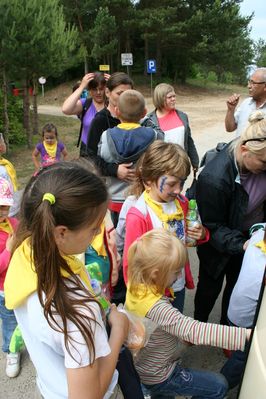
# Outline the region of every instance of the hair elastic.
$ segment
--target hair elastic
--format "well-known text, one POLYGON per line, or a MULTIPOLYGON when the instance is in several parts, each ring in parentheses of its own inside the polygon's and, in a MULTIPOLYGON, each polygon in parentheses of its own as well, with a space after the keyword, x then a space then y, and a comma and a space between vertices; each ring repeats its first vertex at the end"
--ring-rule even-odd
POLYGON ((56 202, 55 197, 52 193, 45 193, 43 196, 42 201, 45 201, 46 200, 52 205, 56 202))

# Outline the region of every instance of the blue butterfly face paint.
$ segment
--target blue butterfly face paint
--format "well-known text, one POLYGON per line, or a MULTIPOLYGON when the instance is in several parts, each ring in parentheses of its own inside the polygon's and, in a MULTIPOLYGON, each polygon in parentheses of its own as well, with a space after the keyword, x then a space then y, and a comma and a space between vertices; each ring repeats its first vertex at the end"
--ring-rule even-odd
POLYGON ((167 176, 163 176, 161 179, 160 185, 160 189, 159 187, 161 194, 163 192, 165 184, 167 180, 167 176))

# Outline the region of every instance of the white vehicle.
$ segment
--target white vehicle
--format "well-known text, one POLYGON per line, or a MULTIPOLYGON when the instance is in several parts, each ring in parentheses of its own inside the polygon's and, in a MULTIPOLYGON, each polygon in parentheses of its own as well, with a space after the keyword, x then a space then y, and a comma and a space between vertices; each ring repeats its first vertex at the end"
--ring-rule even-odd
POLYGON ((241 386, 240 387, 238 399, 259 399, 266 398, 266 291, 265 287, 266 283, 266 273, 265 271, 255 318, 255 327, 251 339, 251 343, 244 373, 241 386))

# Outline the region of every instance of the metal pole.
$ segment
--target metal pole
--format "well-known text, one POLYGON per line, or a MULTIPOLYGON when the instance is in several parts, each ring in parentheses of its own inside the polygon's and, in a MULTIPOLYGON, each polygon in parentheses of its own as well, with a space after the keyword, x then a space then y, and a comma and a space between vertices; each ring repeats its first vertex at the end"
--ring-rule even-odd
POLYGON ((153 74, 152 73, 150 74, 151 78, 151 97, 153 96, 152 89, 152 85, 153 87, 152 82, 152 76, 153 74))
POLYGON ((42 84, 42 97, 44 97, 44 84, 42 84))

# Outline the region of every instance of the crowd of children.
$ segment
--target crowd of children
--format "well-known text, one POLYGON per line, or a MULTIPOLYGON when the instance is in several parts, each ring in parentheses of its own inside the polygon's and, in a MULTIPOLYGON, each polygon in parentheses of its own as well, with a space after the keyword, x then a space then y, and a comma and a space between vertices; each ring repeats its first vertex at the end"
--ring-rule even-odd
MULTIPOLYGON (((17 187, 15 170, 12 164, 1 157, 6 148, 0 143, 0 315, 2 320, 3 350, 7 355, 6 374, 10 377, 18 376, 20 368, 20 353, 11 353, 10 348, 11 336, 18 325, 37 373, 37 397, 48 399, 70 398, 88 399, 115 398, 121 388, 125 399, 143 399, 146 394, 153 399, 167 398, 174 399, 176 395, 192 396, 199 399, 224 399, 228 390, 239 383, 245 360, 245 352, 251 332, 259 291, 265 268, 266 241, 265 218, 247 243, 240 275, 231 297, 228 312, 228 325, 214 324, 196 320, 183 314, 186 288, 193 289, 194 285, 186 247, 187 239, 193 239, 197 246, 212 242, 212 224, 206 226, 199 221, 192 227, 187 226, 188 200, 182 192, 185 182, 191 171, 191 164, 187 152, 178 144, 164 141, 164 134, 149 127, 144 127, 139 123, 146 113, 144 97, 138 91, 129 89, 120 94, 115 111, 120 124, 103 132, 98 147, 98 154, 106 162, 116 164, 131 164, 136 176, 131 184, 125 179, 101 177, 93 163, 84 159, 65 161, 67 152, 64 144, 59 141, 56 126, 48 122, 42 129, 42 140, 32 153, 35 172, 26 186, 22 197, 18 219, 9 216, 9 211, 14 202, 14 191, 17 187), (189 343, 196 345, 209 345, 233 351, 220 373, 183 367, 179 348, 189 343), (133 361, 127 346, 134 323, 129 315, 152 321, 155 326, 148 340, 142 345, 133 361), (124 306, 121 312, 113 303, 113 289, 122 270, 126 287, 121 296, 124 306)), ((258 129, 265 129, 261 124, 250 139, 242 142, 242 146, 252 139, 262 144, 261 173, 265 173, 266 151, 266 128, 263 136, 256 136, 258 129)))

